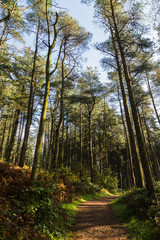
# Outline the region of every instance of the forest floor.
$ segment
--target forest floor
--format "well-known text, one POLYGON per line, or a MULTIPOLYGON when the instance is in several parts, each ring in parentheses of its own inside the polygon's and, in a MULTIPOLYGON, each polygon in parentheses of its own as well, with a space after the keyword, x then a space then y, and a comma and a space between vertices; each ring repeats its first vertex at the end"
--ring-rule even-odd
POLYGON ((107 196, 99 199, 88 201, 79 206, 76 216, 75 221, 75 227, 76 231, 74 232, 73 239, 71 240, 108 240, 125 240, 130 239, 126 231, 126 230, 122 224, 118 219, 111 206, 111 202, 118 196, 107 196))

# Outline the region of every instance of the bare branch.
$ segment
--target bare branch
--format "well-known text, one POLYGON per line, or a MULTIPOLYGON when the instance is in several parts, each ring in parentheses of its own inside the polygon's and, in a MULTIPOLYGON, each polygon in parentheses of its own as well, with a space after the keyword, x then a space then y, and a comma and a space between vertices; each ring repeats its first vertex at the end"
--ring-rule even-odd
POLYGON ((42 41, 44 44, 45 45, 48 47, 50 46, 46 43, 44 42, 46 41, 42 41))
POLYGON ((59 61, 60 57, 63 44, 64 39, 63 41, 62 39, 61 46, 60 47, 58 56, 55 67, 50 73, 50 76, 55 72, 58 66, 59 61))
POLYGON ((23 9, 17 9, 20 11, 24 11, 30 8, 36 4, 39 0, 35 0, 35 2, 31 5, 23 9))

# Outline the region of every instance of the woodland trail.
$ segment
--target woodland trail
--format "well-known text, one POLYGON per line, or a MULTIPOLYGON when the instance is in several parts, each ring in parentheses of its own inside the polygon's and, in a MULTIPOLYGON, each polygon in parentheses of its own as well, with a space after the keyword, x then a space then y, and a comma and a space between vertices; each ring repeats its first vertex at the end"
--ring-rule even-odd
POLYGON ((112 209, 110 203, 118 196, 107 196, 102 198, 85 202, 78 208, 78 211, 76 215, 75 224, 76 230, 75 232, 72 240, 125 240, 130 239, 124 227, 120 222, 112 209))

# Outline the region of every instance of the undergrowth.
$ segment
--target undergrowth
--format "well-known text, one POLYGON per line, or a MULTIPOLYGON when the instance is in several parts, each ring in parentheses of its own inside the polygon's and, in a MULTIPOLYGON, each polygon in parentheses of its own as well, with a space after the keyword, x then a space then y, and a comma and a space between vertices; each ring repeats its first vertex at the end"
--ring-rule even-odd
POLYGON ((95 197, 105 196, 108 192, 105 190, 102 191, 99 186, 91 183, 86 179, 79 180, 78 177, 63 169, 59 171, 58 175, 52 174, 48 172, 42 172, 37 175, 37 180, 31 187, 29 183, 30 170, 27 168, 22 169, 18 167, 14 167, 0 162, 0 240, 32 240, 30 239, 39 240, 53 240, 70 239, 72 233, 74 217, 78 205, 82 202, 95 197))
MULTIPOLYGON (((112 203, 112 206, 115 211, 119 216, 121 220, 125 223, 126 228, 127 228, 132 240, 159 240, 160 238, 160 209, 157 205, 155 200, 148 197, 147 191, 144 189, 135 189, 128 192, 112 203)), ((158 184, 158 182, 156 188, 156 192, 158 200, 160 200, 160 188, 158 184)))

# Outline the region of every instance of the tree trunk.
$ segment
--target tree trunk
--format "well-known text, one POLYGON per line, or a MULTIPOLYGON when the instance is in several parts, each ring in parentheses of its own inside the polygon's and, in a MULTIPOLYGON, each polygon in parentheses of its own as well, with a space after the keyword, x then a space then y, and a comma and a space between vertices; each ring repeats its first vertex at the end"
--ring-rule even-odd
POLYGON ((40 122, 38 134, 37 139, 36 147, 35 151, 34 160, 32 168, 31 178, 31 182, 34 181, 35 177, 35 175, 38 163, 39 163, 41 151, 42 143, 43 133, 45 120, 46 118, 46 114, 48 102, 49 93, 50 85, 50 76, 49 72, 51 57, 51 49, 49 49, 48 56, 47 56, 46 73, 46 81, 45 92, 43 104, 43 108, 42 109, 40 122))
POLYGON ((150 130, 147 124, 146 119, 143 113, 143 118, 147 134, 149 147, 149 150, 152 161, 151 162, 154 175, 156 181, 159 181, 160 179, 160 167, 156 154, 153 144, 151 140, 150 134, 150 130))
POLYGON ((118 187, 122 189, 123 188, 122 183, 122 160, 121 155, 119 149, 119 147, 117 147, 117 152, 116 150, 117 158, 118 158, 117 161, 117 169, 118 181, 119 179, 118 183, 118 187))
POLYGON ((71 124, 70 126, 69 139, 68 153, 68 166, 71 170, 72 156, 72 137, 71 124))
POLYGON ((64 119, 63 121, 60 134, 59 144, 59 148, 58 161, 58 168, 63 168, 64 166, 64 119))
POLYGON ((45 167, 46 158, 47 154, 47 132, 45 128, 43 136, 43 148, 42 146, 43 151, 41 159, 40 168, 44 169, 45 167))
POLYGON ((94 165, 93 154, 92 141, 91 126, 91 111, 89 111, 88 119, 89 123, 88 128, 89 126, 89 149, 90 163, 90 169, 91 181, 93 184, 94 180, 94 165))
POLYGON ((7 120, 6 118, 3 130, 1 143, 0 148, 0 155, 3 159, 3 146, 5 138, 5 136, 7 125, 7 120))
POLYGON ((59 143, 60 131, 63 124, 64 118, 64 98, 65 82, 65 78, 64 67, 64 63, 66 55, 65 43, 64 45, 64 50, 63 54, 64 53, 62 61, 62 72, 61 77, 62 83, 61 92, 60 109, 60 116, 58 124, 56 129, 55 136, 55 141, 54 154, 52 159, 51 168, 51 169, 56 171, 57 173, 58 168, 58 164, 59 148, 59 143))
POLYGON ((46 169, 49 170, 50 168, 51 163, 52 165, 52 158, 54 154, 55 144, 55 139, 56 123, 56 113, 58 109, 59 103, 59 91, 57 91, 55 99, 55 107, 53 110, 51 107, 51 124, 50 139, 50 143, 47 156, 46 169))
POLYGON ((108 152, 107 141, 106 126, 106 109, 105 96, 104 97, 104 136, 105 150, 105 155, 104 166, 105 164, 108 169, 109 167, 109 161, 108 152))
POLYGON ((50 86, 50 79, 51 75, 54 73, 55 69, 56 71, 57 63, 56 66, 52 72, 50 72, 51 61, 51 57, 52 51, 55 46, 57 38, 57 32, 56 28, 58 23, 58 14, 56 14, 56 20, 54 24, 54 39, 51 45, 50 44, 50 31, 49 27, 48 10, 48 3, 46 0, 46 14, 48 29, 48 49, 46 65, 46 80, 45 91, 41 116, 38 133, 36 146, 35 151, 33 164, 32 168, 31 177, 30 179, 31 183, 34 181, 37 167, 39 163, 41 152, 42 142, 44 127, 46 116, 48 102, 50 86))
POLYGON ((134 171, 136 183, 137 187, 141 187, 140 188, 144 186, 144 180, 143 175, 142 168, 138 151, 136 143, 136 141, 132 124, 129 108, 128 104, 127 97, 124 84, 121 67, 119 59, 118 52, 114 38, 112 27, 109 19, 111 33, 112 35, 112 41, 115 53, 117 66, 118 70, 118 73, 120 84, 122 94, 123 102, 125 113, 128 130, 130 143, 131 150, 132 154, 132 158, 134 162, 134 171))
MULTIPOLYGON (((124 119, 122 106, 120 98, 119 88, 117 85, 118 91, 118 99, 120 104, 120 108, 122 120, 123 125, 124 129, 124 132, 127 144, 128 151, 128 155, 130 163, 128 167, 126 168, 129 169, 129 167, 131 171, 130 172, 130 177, 132 181, 133 186, 136 186, 136 181, 134 173, 133 160, 132 154, 130 140, 129 142, 128 135, 125 122, 124 119)), ((129 164, 127 163, 126 163, 127 165, 129 164)))
POLYGON ((13 154, 13 150, 15 142, 17 129, 18 127, 19 118, 20 114, 20 109, 16 109, 14 119, 12 130, 11 135, 10 141, 7 149, 7 153, 6 158, 7 162, 11 162, 13 154))
POLYGON ((160 124, 160 119, 156 106, 152 92, 149 80, 149 77, 146 71, 146 80, 149 92, 152 102, 155 113, 159 124, 160 124))
POLYGON ((38 50, 38 40, 39 36, 40 22, 40 18, 38 21, 38 26, 36 40, 36 45, 34 54, 33 65, 31 78, 30 89, 30 93, 28 102, 27 119, 25 128, 25 132, 22 146, 20 156, 19 166, 22 167, 24 166, 26 155, 27 148, 29 135, 30 127, 32 120, 33 109, 34 99, 34 82, 36 66, 36 62, 38 50))
POLYGON ((66 134, 65 149, 65 153, 64 157, 65 161, 64 160, 65 165, 63 166, 67 167, 68 165, 69 151, 69 135, 68 128, 69 130, 68 119, 68 112, 67 110, 66 117, 66 134))
POLYGON ((7 139, 5 149, 4 157, 6 160, 7 157, 8 149, 10 141, 12 128, 14 119, 14 112, 12 111, 11 119, 9 125, 7 136, 7 139))
POLYGON ((98 131, 98 138, 99 152, 99 172, 101 176, 103 173, 103 158, 101 152, 102 154, 102 147, 103 139, 101 133, 100 127, 100 123, 101 119, 99 120, 98 131))
POLYGON ((20 149, 22 138, 23 131, 24 129, 24 125, 25 119, 24 114, 22 115, 21 116, 19 127, 19 131, 18 136, 17 146, 15 160, 15 164, 16 166, 19 160, 20 150, 20 149))
POLYGON ((83 175, 83 166, 82 151, 82 105, 80 102, 80 177, 84 176, 83 175))
POLYGON ((139 115, 138 114, 137 110, 133 93, 133 89, 131 83, 131 78, 128 69, 127 65, 123 48, 121 41, 117 24, 115 16, 113 4, 112 0, 110 0, 112 13, 113 22, 114 22, 115 33, 118 43, 119 48, 121 55, 122 62, 124 71, 125 78, 127 85, 130 102, 131 106, 134 123, 136 132, 139 149, 140 154, 146 182, 146 187, 148 191, 149 195, 155 195, 153 178, 151 173, 151 169, 150 169, 148 160, 146 150, 143 139, 142 132, 140 125, 139 115))

